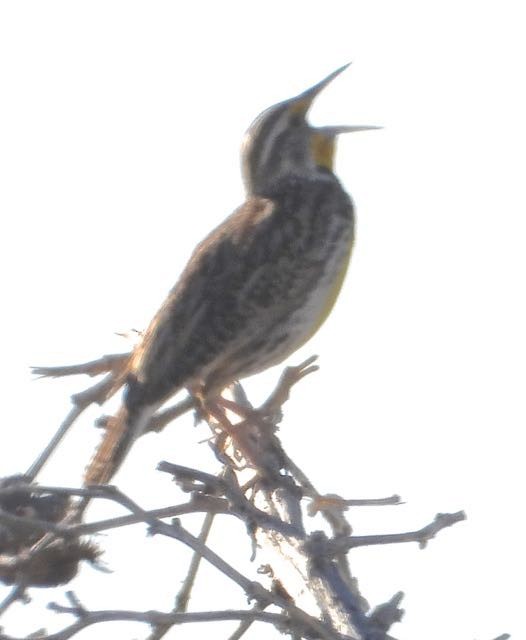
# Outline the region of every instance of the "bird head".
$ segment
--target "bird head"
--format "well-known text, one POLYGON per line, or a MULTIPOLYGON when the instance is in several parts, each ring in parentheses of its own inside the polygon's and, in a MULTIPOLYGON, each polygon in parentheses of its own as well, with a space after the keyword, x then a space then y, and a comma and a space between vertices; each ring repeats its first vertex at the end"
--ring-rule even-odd
POLYGON ((241 155, 243 176, 247 192, 260 194, 279 177, 290 174, 305 174, 321 166, 332 171, 337 136, 342 133, 374 129, 378 127, 366 126, 343 126, 311 127, 306 118, 309 110, 317 95, 336 77, 350 65, 344 65, 313 86, 297 96, 274 105, 264 111, 256 118, 247 131, 243 142, 241 155))

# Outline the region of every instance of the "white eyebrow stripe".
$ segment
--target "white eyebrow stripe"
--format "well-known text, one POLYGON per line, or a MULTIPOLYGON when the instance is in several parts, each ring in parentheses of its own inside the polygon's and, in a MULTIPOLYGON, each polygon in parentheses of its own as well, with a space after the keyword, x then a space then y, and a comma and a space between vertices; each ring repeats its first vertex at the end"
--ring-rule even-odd
POLYGON ((271 136, 266 135, 265 143, 261 149, 257 165, 262 166, 266 165, 271 154, 276 140, 287 127, 288 125, 288 112, 283 111, 277 121, 273 124, 271 136))

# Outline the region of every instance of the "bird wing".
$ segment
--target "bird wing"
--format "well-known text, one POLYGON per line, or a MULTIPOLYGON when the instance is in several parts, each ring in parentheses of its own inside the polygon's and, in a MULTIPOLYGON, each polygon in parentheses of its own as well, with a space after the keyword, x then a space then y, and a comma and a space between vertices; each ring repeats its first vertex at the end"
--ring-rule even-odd
POLYGON ((225 328, 232 316, 230 312, 235 306, 233 297, 240 287, 241 266, 254 237, 254 231, 274 213, 274 204, 268 199, 254 198, 247 201, 198 245, 181 277, 149 325, 129 364, 128 382, 124 403, 117 415, 109 420, 104 436, 86 470, 84 480, 87 485, 108 483, 124 460, 135 440, 139 437, 158 406, 196 375, 217 356, 240 327, 232 324, 232 332, 225 328), (227 314, 229 319, 219 321, 222 315, 227 314))
POLYGON ((128 406, 163 402, 182 386, 206 380, 208 374, 225 372, 225 385, 234 379, 257 369, 257 361, 237 368, 224 362, 247 349, 256 353, 267 338, 265 331, 272 330, 307 299, 324 270, 327 253, 340 242, 342 230, 348 229, 353 206, 335 179, 307 181, 291 178, 278 185, 269 198, 251 197, 197 246, 181 277, 152 321, 133 359, 127 399, 128 406), (340 220, 334 221, 333 210, 343 210, 340 220))
POLYGON ((257 241, 265 235, 277 210, 271 199, 252 196, 197 246, 180 278, 149 325, 131 363, 131 378, 128 399, 131 404, 152 404, 163 400, 197 375, 224 349, 224 345, 233 339, 240 328, 239 310, 241 290, 246 284, 247 274, 268 258, 257 241))
POLYGON ((271 198, 251 197, 198 245, 180 278, 153 319, 131 359, 124 405, 106 432, 103 441, 88 468, 85 480, 89 483, 108 482, 156 409, 182 387, 202 382, 215 389, 279 361, 298 345, 287 336, 287 317, 304 304, 324 271, 327 254, 340 244, 342 233, 352 236, 352 204, 344 192, 327 184, 302 182, 300 190, 294 183, 284 186, 282 192, 271 198), (336 222, 331 214, 335 209, 341 212, 336 222))

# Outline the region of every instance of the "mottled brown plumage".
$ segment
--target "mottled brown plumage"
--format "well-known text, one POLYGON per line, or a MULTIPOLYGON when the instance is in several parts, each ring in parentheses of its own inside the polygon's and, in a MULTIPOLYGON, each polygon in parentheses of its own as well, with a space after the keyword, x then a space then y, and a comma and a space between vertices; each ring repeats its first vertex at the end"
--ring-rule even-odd
POLYGON ((351 251, 354 231, 353 205, 332 171, 335 136, 340 132, 354 130, 350 127, 314 129, 304 119, 313 98, 339 71, 297 97, 272 107, 259 116, 248 131, 241 156, 248 199, 197 246, 179 280, 150 324, 132 358, 123 406, 108 426, 103 441, 87 471, 86 483, 108 482, 151 416, 161 404, 182 387, 200 388, 211 397, 236 380, 263 370, 282 361, 304 343, 318 328, 330 311, 342 282, 351 251))

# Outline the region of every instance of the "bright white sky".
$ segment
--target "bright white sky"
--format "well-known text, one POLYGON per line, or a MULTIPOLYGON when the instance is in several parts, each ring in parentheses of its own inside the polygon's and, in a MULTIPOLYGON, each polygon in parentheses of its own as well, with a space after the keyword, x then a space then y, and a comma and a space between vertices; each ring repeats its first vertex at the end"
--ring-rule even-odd
MULTIPOLYGON (((405 640, 490 640, 506 630, 518 639, 526 635, 523 612, 524 543, 523 539, 526 316, 524 297, 526 212, 523 182, 526 141, 524 84, 525 42, 521 2, 448 1, 204 2, 67 1, 29 2, 17 0, 0 4, 0 183, 3 365, 0 372, 4 400, 1 475, 25 470, 67 412, 69 394, 86 386, 86 381, 33 382, 28 365, 78 362, 127 348, 112 332, 144 327, 178 275, 196 242, 243 200, 237 153, 244 129, 264 107, 301 91, 350 59, 354 64, 320 98, 311 116, 316 124, 382 124, 384 131, 358 134, 340 140, 337 171, 358 206, 358 239, 349 278, 330 321, 290 363, 318 352, 322 370, 295 390, 281 432, 287 449, 321 489, 351 497, 378 497, 400 492, 406 506, 358 510, 350 515, 357 534, 404 531, 425 525, 439 511, 467 510, 470 520, 442 533, 423 553, 414 545, 355 551, 351 563, 372 606, 404 589, 406 618, 392 633, 405 640)), ((74 587, 88 608, 170 608, 186 566, 169 541, 144 541, 144 527, 105 537, 106 560, 117 573, 109 578, 86 568, 74 587), (130 537, 143 550, 135 568, 128 565, 130 537)), ((206 465, 211 456, 188 417, 161 436, 144 438, 117 481, 146 507, 179 502, 170 482, 151 470, 161 457, 191 465, 206 465)), ((89 427, 98 412, 91 410, 41 480, 75 485, 99 435, 89 427)), ((6 624, 8 633, 28 633, 44 625, 57 630, 69 620, 18 606, 6 624)), ((195 609, 208 608, 211 588, 215 606, 241 606, 212 569, 206 569, 195 609)), ((268 394, 280 372, 276 368, 246 383, 255 400, 268 394)), ((250 568, 248 546, 233 553, 218 534, 210 542, 240 568, 250 568)), ((145 627, 111 627, 112 638, 145 637, 145 627)), ((220 521, 216 531, 243 538, 241 526, 220 521)), ((198 638, 210 628, 177 629, 177 638, 198 638)), ((61 591, 37 593, 37 603, 62 598, 61 591)), ((102 628, 92 627, 82 639, 101 637, 102 628)), ((267 627, 258 627, 251 638, 269 638, 267 627)), ((217 637, 228 637, 232 624, 217 628, 217 637)))

